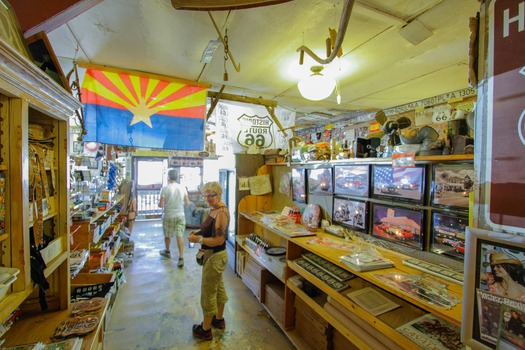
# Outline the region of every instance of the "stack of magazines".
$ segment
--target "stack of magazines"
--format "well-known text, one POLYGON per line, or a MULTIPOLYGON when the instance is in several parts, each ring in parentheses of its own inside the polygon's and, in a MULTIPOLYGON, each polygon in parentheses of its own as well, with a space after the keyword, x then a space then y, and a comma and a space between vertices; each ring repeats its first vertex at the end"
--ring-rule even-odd
POLYGON ((380 269, 387 268, 394 266, 393 262, 391 260, 384 258, 378 251, 371 249, 369 250, 363 250, 359 252, 350 254, 344 255, 340 257, 340 261, 348 266, 353 269, 360 272, 380 269))

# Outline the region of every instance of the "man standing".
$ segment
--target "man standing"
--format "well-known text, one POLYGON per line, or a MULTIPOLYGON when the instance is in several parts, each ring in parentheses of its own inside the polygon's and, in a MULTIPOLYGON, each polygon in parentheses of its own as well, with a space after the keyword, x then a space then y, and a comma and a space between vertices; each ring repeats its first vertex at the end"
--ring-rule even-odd
POLYGON ((177 169, 170 169, 168 172, 168 185, 163 187, 161 190, 158 206, 163 209, 163 227, 165 246, 165 250, 159 251, 160 255, 167 258, 171 258, 170 247, 172 237, 176 236, 179 254, 178 267, 183 267, 184 263, 183 258, 183 251, 184 241, 183 237, 185 230, 186 224, 185 220, 184 205, 188 206, 190 203, 187 192, 185 187, 177 183, 179 175, 177 169))

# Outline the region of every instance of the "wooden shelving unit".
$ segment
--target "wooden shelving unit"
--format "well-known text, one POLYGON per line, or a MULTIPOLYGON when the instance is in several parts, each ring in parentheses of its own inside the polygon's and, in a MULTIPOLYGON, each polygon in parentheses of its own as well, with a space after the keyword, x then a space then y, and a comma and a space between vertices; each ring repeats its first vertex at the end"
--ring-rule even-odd
MULTIPOLYGON (((58 324, 66 318, 70 313, 69 228, 70 213, 69 208, 69 119, 82 104, 25 56, 11 47, 4 37, 0 39, 0 60, 2 64, 0 71, 0 89, 1 155, 0 170, 6 182, 5 192, 6 200, 6 227, 0 238, 0 265, 21 270, 6 296, 0 300, 0 321, 6 320, 19 306, 23 311, 19 321, 14 324, 3 337, 5 347, 39 341, 48 342, 58 324), (30 165, 29 128, 31 124, 37 124, 46 128, 50 133, 51 141, 46 141, 45 146, 50 149, 44 170, 48 178, 49 194, 53 199, 48 212, 43 218, 44 232, 52 237, 52 241, 42 252, 46 260, 44 274, 50 285, 45 294, 48 310, 42 311, 38 302, 38 289, 31 279, 30 244, 31 232, 35 229, 30 217, 30 165)), ((98 349, 101 345, 105 314, 105 309, 101 314, 99 328, 84 339, 83 349, 98 349)))

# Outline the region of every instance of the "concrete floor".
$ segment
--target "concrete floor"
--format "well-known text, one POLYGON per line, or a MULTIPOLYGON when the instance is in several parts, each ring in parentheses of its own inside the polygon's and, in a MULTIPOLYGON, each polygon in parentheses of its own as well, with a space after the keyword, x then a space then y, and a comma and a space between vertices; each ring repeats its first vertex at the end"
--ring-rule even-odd
POLYGON ((214 337, 212 341, 204 341, 193 338, 191 329, 193 324, 202 322, 200 302, 201 267, 195 262, 195 255, 199 245, 189 249, 186 238, 190 231, 185 232, 184 268, 177 268, 178 255, 175 240, 172 241, 172 259, 162 258, 157 251, 164 248, 161 220, 136 221, 131 238, 135 243, 135 253, 132 261, 125 263, 125 283, 119 291, 111 312, 106 332, 105 349, 110 350, 149 349, 277 349, 281 350, 295 349, 286 336, 269 316, 257 299, 229 267, 225 270, 224 277, 229 300, 225 309, 226 329, 221 331, 213 329, 214 337))

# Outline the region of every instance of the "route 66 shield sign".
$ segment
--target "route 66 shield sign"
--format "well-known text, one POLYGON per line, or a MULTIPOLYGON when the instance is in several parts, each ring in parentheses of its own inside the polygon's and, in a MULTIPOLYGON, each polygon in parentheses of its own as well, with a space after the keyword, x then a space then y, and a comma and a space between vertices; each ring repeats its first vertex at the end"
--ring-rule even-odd
POLYGON ((256 115, 250 116, 243 114, 238 118, 241 128, 237 137, 237 142, 242 146, 248 147, 255 146, 258 148, 269 148, 273 143, 273 137, 271 128, 274 122, 272 120, 269 116, 263 116, 261 117, 256 115))

